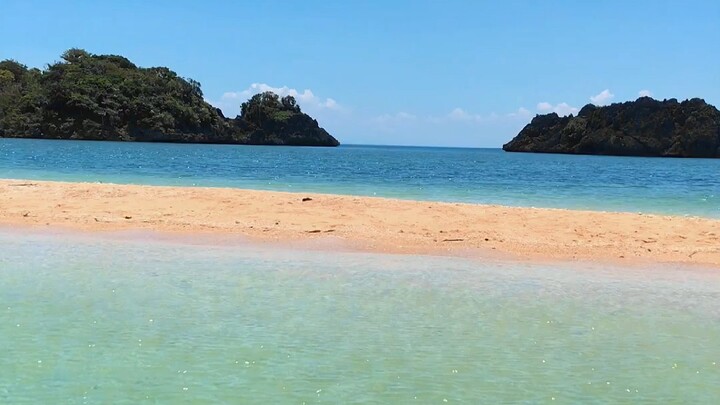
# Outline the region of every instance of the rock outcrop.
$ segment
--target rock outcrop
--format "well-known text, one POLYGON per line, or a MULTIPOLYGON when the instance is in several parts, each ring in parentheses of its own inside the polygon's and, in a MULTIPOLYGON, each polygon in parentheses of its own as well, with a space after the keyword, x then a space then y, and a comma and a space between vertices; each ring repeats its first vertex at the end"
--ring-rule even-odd
POLYGON ((561 117, 554 113, 536 116, 516 137, 502 147, 509 152, 526 152, 602 155, 720 158, 720 111, 703 100, 696 98, 680 102, 674 99, 659 101, 645 96, 632 102, 618 103, 603 107, 599 107, 589 104, 582 108, 576 116, 561 117))

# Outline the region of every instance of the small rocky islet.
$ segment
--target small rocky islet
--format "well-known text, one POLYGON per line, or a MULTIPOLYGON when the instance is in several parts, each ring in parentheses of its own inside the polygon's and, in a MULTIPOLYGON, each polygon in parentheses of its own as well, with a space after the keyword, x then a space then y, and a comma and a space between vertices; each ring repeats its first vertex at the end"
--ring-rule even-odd
POLYGON ((274 145, 313 146, 338 146, 339 142, 301 109, 292 96, 281 97, 271 92, 256 94, 240 106, 240 114, 235 118, 226 118, 221 111, 205 101, 199 82, 181 77, 166 67, 140 68, 125 57, 114 55, 95 55, 81 49, 70 49, 62 54, 60 61, 50 64, 44 69, 30 68, 14 60, 0 61, 0 138, 27 138, 187 143, 274 145))
POLYGON ((562 117, 554 113, 538 115, 513 139, 502 147, 509 152, 522 152, 628 156, 720 158, 720 110, 697 97, 680 102, 674 99, 660 101, 649 97, 641 97, 634 101, 614 104, 602 107, 588 104, 579 111, 577 116, 570 115, 562 117))

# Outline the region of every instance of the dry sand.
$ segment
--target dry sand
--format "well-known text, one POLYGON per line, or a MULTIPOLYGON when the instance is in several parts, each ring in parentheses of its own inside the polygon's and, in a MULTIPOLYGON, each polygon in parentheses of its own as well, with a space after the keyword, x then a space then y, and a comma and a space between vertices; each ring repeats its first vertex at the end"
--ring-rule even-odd
POLYGON ((313 239, 337 242, 354 249, 394 253, 416 253, 491 256, 496 255, 535 260, 588 260, 632 263, 665 262, 720 266, 720 221, 711 219, 620 213, 410 201, 380 198, 257 191, 234 189, 169 187, 8 180, 0 180, 0 224, 13 227, 31 226, 60 227, 83 231, 150 230, 161 232, 226 235, 242 235, 256 240, 289 242, 313 239))

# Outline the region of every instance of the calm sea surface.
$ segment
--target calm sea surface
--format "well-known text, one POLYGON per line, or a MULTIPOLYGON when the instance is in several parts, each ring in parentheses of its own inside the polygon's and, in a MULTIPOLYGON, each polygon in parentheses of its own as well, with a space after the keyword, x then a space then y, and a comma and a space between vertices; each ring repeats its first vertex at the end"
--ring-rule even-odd
POLYGON ((470 149, 346 146, 335 148, 316 148, 92 142, 0 139, 0 178, 149 184, 160 185, 209 186, 364 195, 426 200, 616 211, 648 212, 720 217, 720 160, 638 158, 526 154, 509 154, 497 149, 470 149))
POLYGON ((126 238, 46 234, 0 230, 0 404, 214 403, 423 403, 719 403, 720 391, 720 273, 699 270, 664 267, 630 270, 573 265, 549 266, 431 257, 395 256, 297 251, 274 246, 208 245, 153 240, 152 236, 126 238))

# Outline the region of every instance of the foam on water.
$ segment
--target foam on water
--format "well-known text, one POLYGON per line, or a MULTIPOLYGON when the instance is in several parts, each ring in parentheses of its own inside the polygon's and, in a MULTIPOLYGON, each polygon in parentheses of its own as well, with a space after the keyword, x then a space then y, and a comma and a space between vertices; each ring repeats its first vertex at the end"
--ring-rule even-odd
POLYGON ((715 403, 720 397, 720 277, 717 272, 661 266, 644 269, 620 269, 580 264, 541 266, 520 263, 429 257, 302 251, 244 244, 216 246, 141 239, 109 239, 86 235, 47 235, 0 231, 0 347, 0 403, 337 403, 552 402, 660 402, 715 403))

